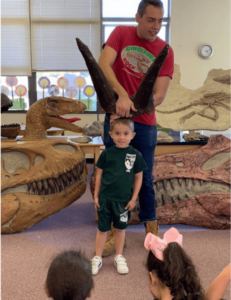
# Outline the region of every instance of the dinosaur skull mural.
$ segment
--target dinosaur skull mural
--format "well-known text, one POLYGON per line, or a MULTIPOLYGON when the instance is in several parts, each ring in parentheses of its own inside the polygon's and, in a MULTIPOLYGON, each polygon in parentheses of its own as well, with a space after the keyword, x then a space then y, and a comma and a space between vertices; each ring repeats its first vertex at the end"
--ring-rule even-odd
POLYGON ((153 172, 155 177, 154 184, 156 195, 157 218, 160 224, 183 224, 216 229, 221 229, 230 228, 230 147, 230 140, 222 135, 211 136, 207 144, 199 149, 187 151, 181 153, 165 155, 156 157, 153 172))
POLYGON ((1 190, 2 194, 1 211, 1 215, 2 233, 12 233, 21 231, 31 226, 66 207, 79 198, 86 191, 86 183, 82 175, 85 164, 85 158, 78 145, 64 139, 45 139, 33 141, 2 142, 1 190))

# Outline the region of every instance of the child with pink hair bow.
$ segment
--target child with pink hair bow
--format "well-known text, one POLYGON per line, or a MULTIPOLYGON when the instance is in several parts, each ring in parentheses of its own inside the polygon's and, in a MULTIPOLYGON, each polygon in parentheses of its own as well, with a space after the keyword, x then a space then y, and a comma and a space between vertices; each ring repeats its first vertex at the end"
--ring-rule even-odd
POLYGON ((222 300, 226 288, 230 280, 230 265, 224 269, 221 273, 213 282, 209 287, 205 294, 202 287, 194 265, 190 257, 187 255, 182 246, 183 242, 183 236, 179 233, 177 229, 173 227, 167 231, 166 231, 162 239, 150 233, 145 238, 144 246, 149 252, 147 260, 147 268, 149 272, 149 287, 150 291, 156 300, 222 300))

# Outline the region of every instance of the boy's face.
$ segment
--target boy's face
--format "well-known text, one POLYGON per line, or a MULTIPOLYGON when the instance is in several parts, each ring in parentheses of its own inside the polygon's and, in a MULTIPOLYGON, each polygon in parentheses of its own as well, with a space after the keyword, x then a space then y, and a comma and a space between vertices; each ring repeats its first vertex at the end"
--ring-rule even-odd
POLYGON ((114 126, 113 130, 109 132, 109 133, 115 144, 117 148, 126 148, 135 135, 134 131, 133 133, 130 127, 126 125, 118 123, 114 126))

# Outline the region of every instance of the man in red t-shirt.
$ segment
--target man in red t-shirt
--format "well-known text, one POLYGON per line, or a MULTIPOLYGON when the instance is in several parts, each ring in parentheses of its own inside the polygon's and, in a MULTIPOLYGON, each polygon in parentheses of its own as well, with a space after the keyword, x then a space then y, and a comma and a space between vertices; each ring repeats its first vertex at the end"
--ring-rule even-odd
MULTIPOLYGON (((144 0, 139 3, 136 19, 138 26, 117 26, 112 33, 104 45, 104 49, 99 59, 99 65, 118 97, 116 104, 116 113, 107 112, 105 117, 104 130, 104 143, 106 147, 112 146, 113 142, 108 134, 111 122, 119 117, 129 117, 130 113, 130 109, 136 111, 132 101, 130 99, 131 95, 135 94, 150 65, 155 59, 166 43, 157 36, 161 28, 163 17, 163 3, 159 0, 144 0)), ((154 109, 151 115, 145 113, 136 117, 131 117, 134 121, 136 135, 130 144, 141 153, 148 167, 143 173, 143 183, 139 194, 140 210, 139 216, 140 222, 145 224, 146 229, 146 233, 150 232, 158 236, 158 225, 156 217, 155 204, 155 192, 153 186, 153 177, 152 173, 154 162, 155 147, 157 143, 156 118, 154 109)), ((155 84, 153 99, 155 107, 161 104, 164 99, 174 71, 174 56, 172 48, 170 46, 168 55, 160 72, 155 84)), ((114 237, 110 235, 111 237, 105 245, 104 255, 110 255, 113 250, 114 237)))

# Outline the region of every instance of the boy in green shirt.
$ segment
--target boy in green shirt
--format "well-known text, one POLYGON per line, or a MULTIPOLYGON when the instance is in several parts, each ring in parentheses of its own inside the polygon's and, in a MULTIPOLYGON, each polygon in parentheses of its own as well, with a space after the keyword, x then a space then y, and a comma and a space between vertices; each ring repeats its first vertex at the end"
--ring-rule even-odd
POLYGON ((134 124, 132 120, 128 118, 118 118, 112 124, 109 133, 115 144, 115 145, 104 150, 101 154, 97 163, 94 199, 95 207, 98 213, 98 229, 96 237, 96 254, 92 260, 92 274, 96 275, 99 269, 102 265, 102 256, 103 248, 107 238, 107 232, 110 231, 112 218, 115 230, 116 248, 116 254, 114 259, 114 263, 117 268, 118 273, 122 274, 126 274, 130 271, 127 266, 126 260, 122 255, 123 247, 125 239, 125 230, 130 216, 130 212, 134 207, 142 182, 143 172, 147 167, 140 153, 131 146, 128 145, 135 135, 134 128, 134 124))

